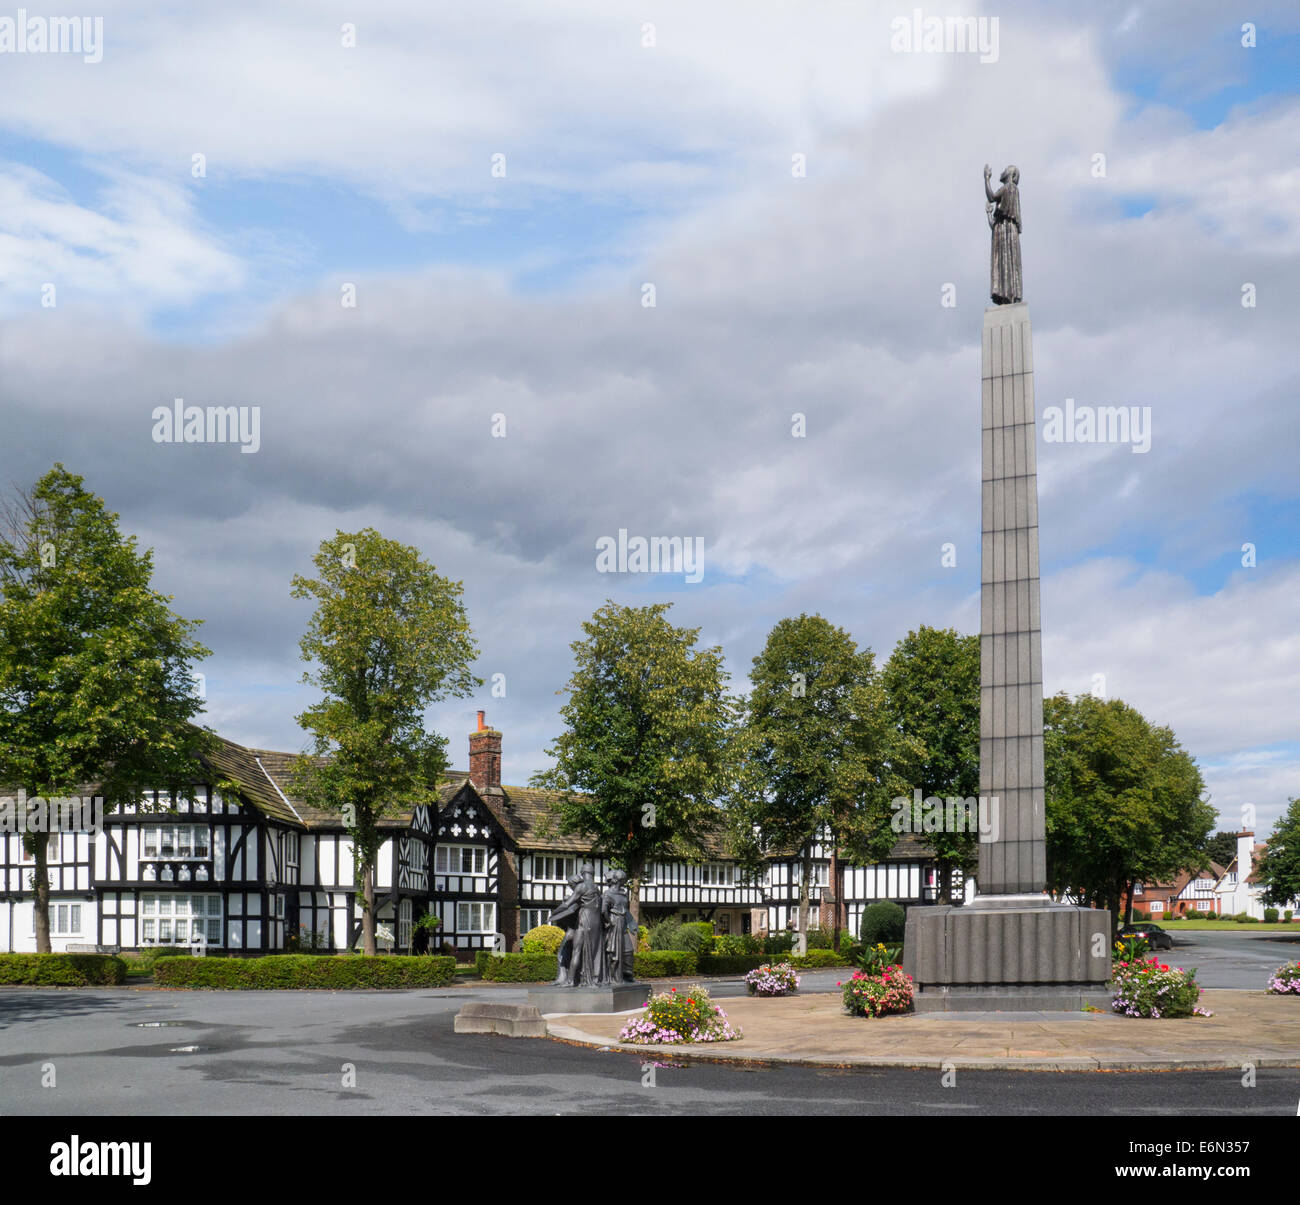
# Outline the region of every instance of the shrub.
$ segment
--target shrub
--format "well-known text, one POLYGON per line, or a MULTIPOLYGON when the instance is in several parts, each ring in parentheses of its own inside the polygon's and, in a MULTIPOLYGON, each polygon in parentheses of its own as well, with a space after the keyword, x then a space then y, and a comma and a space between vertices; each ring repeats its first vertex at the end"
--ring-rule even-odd
POLYGON ((370 957, 359 955, 297 955, 271 955, 257 958, 159 957, 154 964, 154 980, 157 985, 174 988, 208 988, 241 990, 316 989, 386 989, 442 987, 454 980, 456 966, 454 957, 394 955, 370 957))
POLYGON ((128 964, 122 959, 113 955, 56 953, 44 954, 25 954, 0 954, 0 984, 17 984, 43 986, 82 986, 117 985, 125 982, 128 964))
POLYGON ((763 945, 759 938, 752 934, 725 934, 714 937, 712 954, 724 956, 757 955, 762 953, 763 945))
POLYGON ((487 961, 493 956, 491 951, 481 949, 474 952, 474 962, 475 968, 480 977, 483 978, 485 974, 485 969, 487 961))
POLYGON ((762 941, 762 953, 769 958, 789 954, 793 947, 794 935, 789 932, 769 933, 762 941))
POLYGON ((804 956, 790 954, 785 960, 795 967, 803 969, 837 967, 851 965, 845 953, 827 949, 811 949, 804 956))
POLYGON ((1195 970, 1187 971, 1162 964, 1157 957, 1135 961, 1122 961, 1115 964, 1112 972, 1113 988, 1112 1008, 1116 1013, 1143 1018, 1175 1018, 1210 1014, 1198 1006, 1201 990, 1195 981, 1195 970))
POLYGON ((481 967, 480 974, 484 980, 498 982, 549 982, 555 979, 558 973, 558 961, 555 954, 540 952, 521 952, 495 956, 489 955, 481 967))
POLYGON ((807 934, 806 946, 808 950, 817 949, 833 949, 833 934, 831 930, 817 929, 810 929, 807 934))
POLYGON ((677 948, 691 952, 699 956, 711 953, 714 936, 712 922, 688 922, 680 925, 680 940, 682 944, 677 948))
POLYGON ((680 950, 684 948, 681 942, 681 924, 673 918, 668 918, 655 924, 648 926, 648 935, 649 947, 651 951, 680 950))
POLYGON ((697 961, 699 974, 710 976, 740 974, 750 971, 763 964, 766 960, 762 954, 713 954, 700 957, 697 961))
POLYGON ((1267 992, 1274 994, 1293 994, 1300 995, 1300 960, 1280 966, 1273 974, 1268 983, 1267 992))
POLYGON ((557 954, 565 938, 565 930, 558 926, 543 924, 530 929, 522 939, 522 953, 536 953, 557 954))
POLYGON ((724 1012, 698 984, 679 991, 676 987, 651 996, 645 1013, 628 1021, 619 1037, 619 1042, 631 1044, 678 1044, 737 1040, 744 1034, 730 1025, 724 1012))
POLYGON ((774 996, 781 996, 797 991, 801 981, 794 968, 789 962, 776 964, 764 964, 746 974, 745 981, 749 995, 774 996))
POLYGON ((911 977, 905 974, 900 966, 884 967, 876 976, 856 970, 851 980, 841 983, 845 1010, 855 1016, 875 1017, 909 1011, 913 1004, 913 983, 911 977))
POLYGON ((1235 922, 1241 924, 1249 924, 1260 923, 1258 918, 1242 913, 1234 917, 1235 922))
POLYGON ((1274 907, 1269 907, 1264 910, 1264 921, 1267 923, 1277 923, 1280 914, 1278 909, 1274 907))
POLYGON ((1283 917, 1286 922, 1291 922, 1293 918, 1293 910, 1289 909, 1284 911, 1283 917))
POLYGON ((640 978, 666 977, 697 974, 698 960, 695 954, 685 951, 661 950, 635 954, 634 962, 634 974, 640 978))
POLYGON ((905 913, 901 906, 891 901, 882 901, 869 905, 863 912, 860 928, 860 935, 863 945, 874 945, 879 942, 894 944, 904 941, 905 913))
POLYGON ((138 951, 121 955, 127 964, 129 974, 152 974, 155 963, 159 957, 180 956, 190 956, 192 952, 191 948, 170 946, 146 946, 138 951))

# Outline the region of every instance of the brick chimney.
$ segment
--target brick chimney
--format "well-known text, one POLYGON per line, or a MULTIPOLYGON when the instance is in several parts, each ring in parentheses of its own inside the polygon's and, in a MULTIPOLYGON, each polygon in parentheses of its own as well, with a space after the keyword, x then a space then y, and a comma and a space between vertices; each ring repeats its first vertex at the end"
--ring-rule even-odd
POLYGON ((501 765, 502 735, 499 731, 486 727, 484 710, 477 711, 477 731, 470 733, 469 779, 480 794, 501 794, 501 765))

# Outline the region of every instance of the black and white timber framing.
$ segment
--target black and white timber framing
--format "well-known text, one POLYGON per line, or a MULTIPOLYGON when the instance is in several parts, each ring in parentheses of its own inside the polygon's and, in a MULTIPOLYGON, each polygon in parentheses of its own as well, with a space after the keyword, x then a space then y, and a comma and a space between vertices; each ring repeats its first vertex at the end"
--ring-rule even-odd
MULTIPOLYGON (((361 911, 352 844, 336 813, 311 808, 292 794, 292 755, 223 742, 206 760, 212 780, 173 793, 151 792, 139 802, 105 814, 101 832, 63 832, 49 838, 52 949, 203 944, 230 955, 355 949, 361 935, 361 911), (223 796, 218 781, 239 786, 223 796)), ((602 882, 614 865, 578 838, 555 835, 541 822, 549 800, 543 791, 499 785, 500 734, 483 728, 471 735, 471 771, 450 773, 433 802, 386 817, 376 870, 376 914, 383 949, 407 953, 416 947, 415 921, 432 912, 442 923, 429 948, 448 947, 466 954, 479 949, 512 948, 567 895, 569 877, 588 861, 602 882)), ((711 920, 719 932, 777 931, 789 927, 797 915, 801 858, 772 854, 759 874, 746 877, 738 864, 720 854, 704 862, 668 858, 646 867, 639 892, 643 922, 668 917, 711 920)), ((882 898, 906 904, 934 903, 938 876, 933 856, 915 837, 904 836, 885 861, 866 867, 832 862, 829 843, 812 843, 812 926, 830 925, 835 898, 842 894, 840 922, 856 933, 863 907, 882 898)), ((35 950, 33 864, 17 834, 0 834, 0 952, 35 950)), ((974 882, 954 884, 968 897, 974 882)))

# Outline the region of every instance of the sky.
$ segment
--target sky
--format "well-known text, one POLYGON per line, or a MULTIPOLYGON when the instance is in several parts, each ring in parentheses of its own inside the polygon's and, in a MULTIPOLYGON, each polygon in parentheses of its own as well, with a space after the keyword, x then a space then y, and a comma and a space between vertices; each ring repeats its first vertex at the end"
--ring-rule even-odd
POLYGON ((303 749, 300 641, 311 607, 288 593, 323 539, 368 525, 411 545, 463 587, 485 687, 428 713, 461 768, 477 708, 504 734, 504 779, 519 784, 545 765, 581 624, 603 603, 672 602, 671 619, 723 648, 737 690, 772 625, 784 616, 820 612, 884 658, 919 624, 979 631, 980 334, 989 281, 982 168, 1020 167, 1025 292, 1035 337, 1044 689, 1120 697, 1175 733, 1201 767, 1223 828, 1267 831, 1300 787, 1300 549, 1296 334, 1300 295, 1300 8, 1273 0, 1239 11, 1216 2, 927 4, 550 0, 549 4, 312 0, 198 5, 98 2, 103 25, 92 53, 0 50, 0 488, 30 485, 56 461, 81 474, 155 557, 155 583, 182 615, 203 620, 205 724, 259 748, 303 749), (703 541, 703 575, 598 572, 596 542, 619 532, 703 541), (185 405, 257 407, 260 446, 156 441, 154 409, 185 405), (1071 406, 1139 408, 1150 444, 1047 442, 1041 415, 1071 406), (903 30, 934 16, 983 20, 984 49, 908 47, 903 30))

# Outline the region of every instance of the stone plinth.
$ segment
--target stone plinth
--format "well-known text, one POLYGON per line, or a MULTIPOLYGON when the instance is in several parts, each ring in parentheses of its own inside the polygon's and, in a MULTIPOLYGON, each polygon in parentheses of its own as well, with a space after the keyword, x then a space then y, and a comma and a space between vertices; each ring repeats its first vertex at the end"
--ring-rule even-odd
POLYGON ((1105 1008, 1110 1000, 1106 987, 1110 974, 1110 914, 1106 911, 1053 903, 1043 896, 980 897, 965 907, 944 906, 908 909, 903 969, 914 978, 916 1011, 1034 1011, 1048 1009, 1077 1011, 1086 1002, 1105 1008))
POLYGON ((547 1036, 546 1024, 538 1008, 532 1005, 526 1005, 486 1002, 473 1002, 464 1006, 456 1016, 454 1022, 454 1033, 496 1033, 511 1037, 542 1038, 547 1036))
POLYGON ((550 987, 530 989, 528 999, 543 1014, 613 1013, 638 1009, 646 1004, 650 989, 647 983, 625 983, 621 984, 592 987, 550 987))

